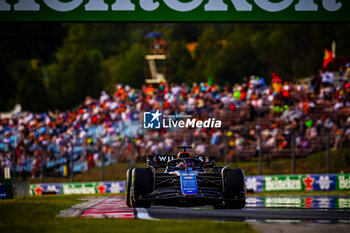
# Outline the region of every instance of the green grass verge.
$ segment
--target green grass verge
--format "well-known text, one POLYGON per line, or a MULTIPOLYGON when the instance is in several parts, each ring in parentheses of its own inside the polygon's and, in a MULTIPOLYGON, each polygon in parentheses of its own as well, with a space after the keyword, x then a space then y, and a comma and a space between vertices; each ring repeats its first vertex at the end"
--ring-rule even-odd
MULTIPOLYGON (((305 174, 326 173, 326 151, 312 154, 304 158, 296 158, 296 174, 305 174)), ((269 166, 267 166, 266 157, 265 155, 262 169, 264 175, 285 174, 292 174, 291 162, 291 158, 276 158, 272 160, 269 166)), ((346 156, 350 156, 350 148, 345 148, 340 150, 331 151, 331 173, 350 173, 350 164, 346 161, 346 156)), ((129 163, 116 163, 105 167, 104 172, 104 180, 107 181, 124 180, 126 172, 129 167, 129 163)), ((99 181, 101 177, 101 168, 95 167, 84 173, 75 175, 74 180, 76 182, 99 181)), ((252 161, 230 163, 231 167, 238 167, 243 169, 246 175, 258 175, 258 165, 257 158, 253 158, 252 161)), ((70 178, 60 177, 48 177, 43 181, 47 183, 66 182, 70 182, 70 178)), ((40 183, 39 177, 34 179, 27 179, 31 183, 40 183)), ((146 162, 136 163, 136 167, 146 167, 146 162)), ((222 166, 226 164, 218 162, 218 166, 222 166)))
POLYGON ((154 221, 138 220, 106 219, 64 218, 55 218, 60 210, 66 209, 80 202, 78 199, 87 195, 58 195, 56 196, 41 196, 17 197, 13 200, 6 200, 0 201, 0 232, 8 232, 15 233, 19 232, 34 233, 40 232, 67 233, 71 233, 122 232, 135 232, 139 233, 148 232, 156 233, 187 232, 197 232, 204 233, 208 232, 225 233, 231 232, 240 233, 257 233, 249 224, 241 222, 219 222, 204 220, 179 221, 175 220, 154 221))

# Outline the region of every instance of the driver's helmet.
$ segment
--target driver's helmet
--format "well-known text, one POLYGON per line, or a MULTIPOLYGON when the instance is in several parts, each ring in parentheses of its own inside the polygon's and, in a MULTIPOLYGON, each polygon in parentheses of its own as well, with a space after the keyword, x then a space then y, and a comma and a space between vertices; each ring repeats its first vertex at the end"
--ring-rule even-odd
MULTIPOLYGON (((180 170, 184 170, 186 168, 185 163, 186 162, 180 162, 177 166, 178 169, 180 170)), ((194 168, 194 163, 192 161, 188 161, 187 164, 188 169, 191 170, 194 168)))

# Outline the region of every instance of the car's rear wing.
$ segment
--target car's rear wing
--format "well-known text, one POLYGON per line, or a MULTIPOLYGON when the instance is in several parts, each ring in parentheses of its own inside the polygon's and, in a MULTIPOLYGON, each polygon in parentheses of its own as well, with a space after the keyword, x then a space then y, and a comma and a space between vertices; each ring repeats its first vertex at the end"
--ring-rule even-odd
MULTIPOLYGON (((167 164, 167 162, 178 158, 177 157, 176 155, 148 155, 147 158, 147 165, 151 166, 157 169, 160 168, 165 168, 167 164)), ((203 162, 203 166, 206 168, 210 168, 215 166, 215 161, 214 157, 210 156, 203 155, 199 156, 193 156, 192 158, 201 160, 203 162)))

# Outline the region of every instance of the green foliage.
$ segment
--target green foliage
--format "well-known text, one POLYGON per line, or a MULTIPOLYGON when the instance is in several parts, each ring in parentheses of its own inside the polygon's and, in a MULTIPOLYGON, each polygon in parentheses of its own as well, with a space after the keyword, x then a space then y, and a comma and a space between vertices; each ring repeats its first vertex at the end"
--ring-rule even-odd
POLYGON ((168 68, 169 70, 167 79, 169 82, 173 82, 181 84, 181 83, 186 82, 190 85, 192 78, 190 72, 193 69, 194 65, 193 59, 192 59, 190 54, 186 47, 186 42, 177 41, 171 44, 169 49, 170 57, 168 61, 168 68))
POLYGON ((202 32, 204 26, 203 24, 185 23, 177 23, 173 25, 172 26, 172 32, 170 36, 171 41, 184 41, 188 43, 189 42, 196 42, 200 36, 202 32))
POLYGON ((220 43, 219 44, 219 39, 215 30, 214 27, 210 27, 205 29, 204 30, 198 41, 198 44, 195 50, 195 69, 193 73, 193 77, 192 81, 199 82, 207 81, 208 77, 204 71, 205 71, 208 65, 211 61, 214 61, 214 55, 218 53, 222 47, 220 43))
POLYGON ((48 93, 47 95, 46 89, 44 85, 42 72, 37 66, 37 61, 33 59, 32 64, 25 63, 23 68, 25 70, 22 77, 19 79, 18 83, 16 99, 16 103, 21 103, 23 110, 28 110, 40 112, 44 112, 47 108, 48 102, 47 103, 48 97, 48 93))
POLYGON ((111 71, 111 84, 119 83, 131 85, 131 86, 140 88, 143 83, 144 75, 144 70, 146 50, 144 45, 136 43, 131 46, 129 50, 115 58, 110 58, 116 63, 111 68, 110 73, 111 71))
POLYGON ((247 77, 253 74, 263 74, 262 64, 259 59, 255 51, 249 41, 240 41, 230 40, 227 45, 222 48, 209 63, 205 71, 207 74, 207 76, 213 77, 215 82, 220 83, 228 83, 233 84, 239 82, 243 82, 243 77, 247 77))
POLYGON ((0 62, 0 78, 1 82, 0 89, 0 111, 6 111, 10 110, 13 106, 14 99, 16 94, 17 89, 16 91, 17 82, 12 75, 8 67, 4 62, 0 62))
POLYGON ((97 50, 83 50, 75 54, 73 53, 65 53, 65 52, 57 54, 58 61, 50 67, 48 88, 51 95, 51 103, 54 108, 64 109, 76 106, 84 100, 86 96, 97 97, 103 89, 103 81, 100 77, 102 67, 101 69, 102 54, 97 50))
MULTIPOLYGON (((30 83, 29 79, 33 78, 33 76, 39 76, 39 70, 35 71, 31 69, 29 64, 31 59, 38 59, 41 64, 48 64, 52 62, 54 57, 54 53, 57 47, 61 46, 65 34, 65 30, 60 23, 7 23, 0 23, 0 25, 2 32, 0 40, 0 81, 0 111, 10 111, 19 100, 19 98, 23 99, 24 90, 23 83, 30 83), (23 90, 17 90, 20 86, 23 90), (37 74, 33 74, 33 72, 37 72, 37 74), (25 78, 27 80, 20 81, 25 78), (28 74, 32 77, 27 77, 28 74)), ((29 100, 22 104, 25 109, 35 111, 44 110, 47 106, 45 101, 37 102, 37 94, 36 92, 30 93, 27 92, 27 96, 24 100, 28 98, 34 100, 38 103, 29 103, 29 100)), ((38 88, 34 88, 39 91, 42 85, 38 84, 38 88)))

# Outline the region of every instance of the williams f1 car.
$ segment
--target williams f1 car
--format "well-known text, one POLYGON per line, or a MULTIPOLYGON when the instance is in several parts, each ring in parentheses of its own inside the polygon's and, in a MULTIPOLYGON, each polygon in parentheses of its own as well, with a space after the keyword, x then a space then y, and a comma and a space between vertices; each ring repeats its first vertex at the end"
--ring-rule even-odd
POLYGON ((212 205, 216 208, 229 208, 240 209, 245 206, 245 193, 246 195, 244 174, 242 170, 235 168, 231 169, 227 166, 223 167, 216 167, 214 157, 202 156, 192 157, 190 153, 185 150, 192 147, 178 147, 184 149, 184 152, 179 152, 177 156, 169 155, 153 155, 147 156, 147 168, 135 168, 127 170, 126 179, 126 204, 130 207, 149 207, 153 204, 162 205, 189 206, 212 205))

